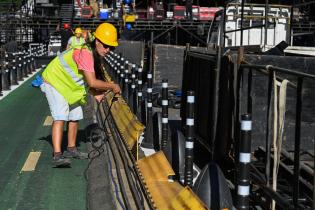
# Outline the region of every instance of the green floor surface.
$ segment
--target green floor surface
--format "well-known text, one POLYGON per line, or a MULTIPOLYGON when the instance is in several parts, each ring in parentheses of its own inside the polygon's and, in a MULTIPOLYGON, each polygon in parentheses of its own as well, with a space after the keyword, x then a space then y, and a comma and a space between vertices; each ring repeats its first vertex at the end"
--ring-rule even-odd
MULTIPOLYGON (((50 126, 43 126, 46 116, 50 115, 46 98, 39 88, 30 87, 32 78, 1 101, 0 101, 0 209, 5 210, 9 209, 34 210, 40 209, 47 210, 77 210, 86 209, 86 182, 84 178, 84 171, 87 166, 88 160, 72 160, 72 167, 60 169, 51 167, 51 157, 52 149, 51 145, 50 126), (20 172, 28 156, 31 151, 38 151, 42 152, 34 172, 20 172)), ((78 136, 79 145, 81 150, 85 151, 84 132, 80 130, 78 136)))

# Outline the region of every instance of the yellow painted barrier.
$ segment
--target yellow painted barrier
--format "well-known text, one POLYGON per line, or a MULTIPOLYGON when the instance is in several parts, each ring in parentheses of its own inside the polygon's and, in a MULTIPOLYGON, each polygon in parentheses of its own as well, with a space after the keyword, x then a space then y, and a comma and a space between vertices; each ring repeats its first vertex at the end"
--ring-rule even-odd
POLYGON ((154 205, 156 209, 167 210, 206 210, 207 208, 203 203, 193 192, 189 187, 184 187, 177 182, 169 181, 169 176, 175 175, 175 174, 165 156, 163 152, 160 151, 152 155, 141 159, 136 162, 136 167, 140 175, 145 188, 150 196, 151 201, 154 205))
MULTIPOLYGON (((118 98, 118 100, 112 104, 111 111, 112 115, 120 134, 127 145, 129 151, 135 151, 137 142, 140 136, 143 132, 145 127, 144 126, 137 118, 132 112, 129 107, 126 103, 123 98, 118 98)), ((106 95, 106 99, 109 105, 110 104, 113 97, 113 95, 114 94, 110 93, 106 95)))

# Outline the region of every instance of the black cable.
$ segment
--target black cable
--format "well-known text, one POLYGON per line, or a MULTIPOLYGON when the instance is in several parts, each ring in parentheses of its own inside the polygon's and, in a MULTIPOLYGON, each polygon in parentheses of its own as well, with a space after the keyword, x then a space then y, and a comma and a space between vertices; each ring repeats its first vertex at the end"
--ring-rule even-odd
MULTIPOLYGON (((142 205, 141 206, 140 198, 137 197, 137 194, 139 197, 139 195, 135 190, 135 186, 131 184, 131 178, 129 173, 126 173, 127 179, 129 185, 134 198, 136 202, 137 207, 140 209, 144 209, 142 205)), ((129 169, 128 164, 125 162, 127 161, 124 157, 123 159, 122 151, 124 150, 123 147, 123 142, 121 141, 114 141, 114 143, 115 143, 119 153, 122 158, 122 162, 125 168, 125 169, 129 169)), ((113 132, 114 135, 115 133, 116 138, 121 138, 120 134, 114 127, 113 132)))
MULTIPOLYGON (((86 181, 88 181, 88 177, 87 172, 92 162, 104 152, 104 147, 106 147, 108 153, 108 150, 106 146, 106 141, 108 141, 108 137, 105 132, 105 124, 107 119, 110 114, 110 111, 113 104, 117 99, 114 94, 113 100, 112 98, 109 108, 102 125, 100 127, 99 122, 97 126, 98 127, 92 128, 90 132, 87 138, 88 138, 90 142, 93 149, 88 153, 88 157, 90 160, 84 172, 84 177, 86 181), (94 139, 101 139, 100 145, 96 145, 94 139), (94 153, 97 152, 97 154, 93 156, 92 157, 92 153, 94 153), (98 131, 101 131, 102 136, 98 131)), ((112 165, 108 154, 109 161, 109 165, 108 172, 109 173, 113 183, 114 183, 115 192, 117 200, 123 210, 125 210, 126 209, 118 194, 118 187, 113 175, 111 172, 112 170, 112 165)), ((97 102, 97 107, 96 116, 100 111, 100 106, 103 100, 99 101, 101 102, 97 102)))

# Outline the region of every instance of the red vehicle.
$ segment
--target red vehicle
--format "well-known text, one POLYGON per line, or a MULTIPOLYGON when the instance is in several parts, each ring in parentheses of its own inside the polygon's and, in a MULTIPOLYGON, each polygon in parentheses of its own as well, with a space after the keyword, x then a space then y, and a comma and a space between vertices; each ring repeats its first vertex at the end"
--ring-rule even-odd
POLYGON ((214 18, 215 14, 218 11, 222 9, 218 7, 200 7, 199 14, 199 20, 212 20, 214 18))
POLYGON ((185 19, 186 7, 184 6, 174 6, 173 18, 176 20, 181 20, 185 19))

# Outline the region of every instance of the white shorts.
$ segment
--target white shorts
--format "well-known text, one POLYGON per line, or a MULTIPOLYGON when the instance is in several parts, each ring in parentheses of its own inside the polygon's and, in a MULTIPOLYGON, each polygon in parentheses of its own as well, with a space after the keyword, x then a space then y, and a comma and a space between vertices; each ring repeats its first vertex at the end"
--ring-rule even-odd
POLYGON ((53 87, 49 84, 44 82, 41 86, 41 89, 45 94, 48 102, 52 117, 55 121, 59 120, 66 121, 77 121, 83 119, 83 113, 81 105, 77 104, 73 105, 69 105, 68 103, 60 93, 53 87))

